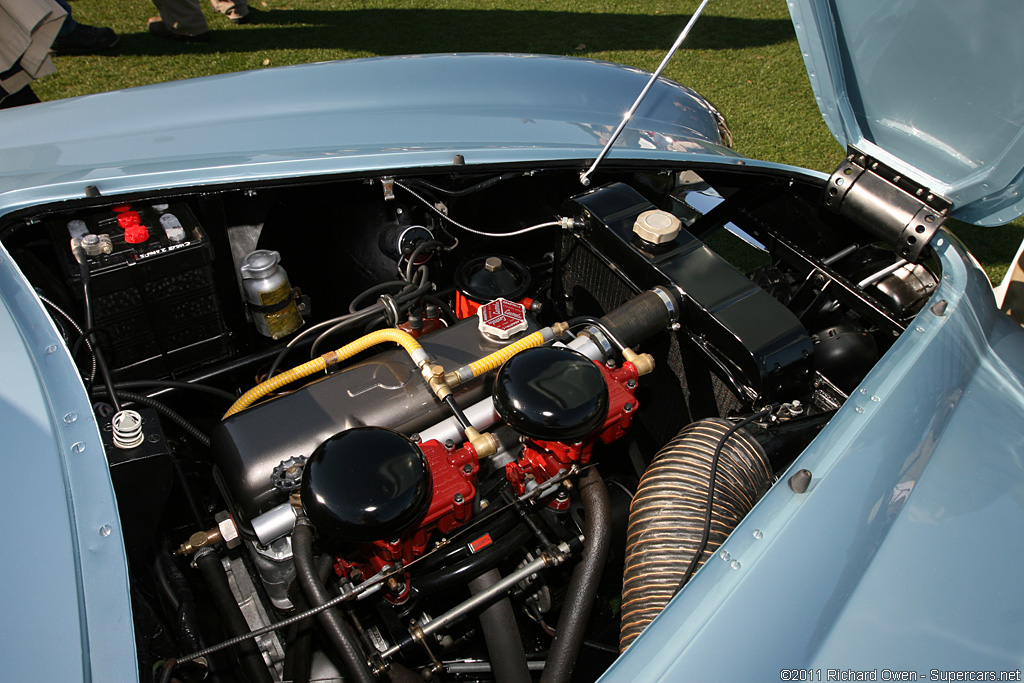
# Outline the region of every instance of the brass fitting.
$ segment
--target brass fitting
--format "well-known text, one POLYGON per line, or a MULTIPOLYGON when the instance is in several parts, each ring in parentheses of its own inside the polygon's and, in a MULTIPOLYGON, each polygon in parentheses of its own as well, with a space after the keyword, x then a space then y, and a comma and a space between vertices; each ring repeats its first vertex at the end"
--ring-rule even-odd
POLYGON ((647 353, 639 354, 629 348, 625 348, 622 352, 623 358, 634 365, 637 369, 638 375, 643 376, 653 371, 655 364, 654 357, 647 353))
POLYGON ((481 433, 472 427, 465 428, 465 435, 470 444, 476 452, 479 458, 487 457, 496 453, 499 445, 496 437, 490 433, 481 433))
POLYGON ((445 383, 451 388, 458 386, 461 382, 458 373, 455 371, 450 371, 445 374, 445 383))
POLYGON ((569 324, 566 322, 557 322, 553 324, 552 323, 551 328, 552 332, 555 337, 559 337, 565 334, 569 329, 569 324))
POLYGON ((218 525, 211 529, 194 533, 185 543, 181 544, 177 550, 177 554, 184 556, 191 555, 200 548, 213 545, 219 542, 223 541, 228 549, 237 547, 241 542, 237 528, 230 516, 225 512, 220 512, 214 517, 218 525))
POLYGON ((443 400, 452 393, 450 388, 447 382, 444 368, 440 365, 424 364, 421 368, 421 372, 424 378, 439 400, 443 400))

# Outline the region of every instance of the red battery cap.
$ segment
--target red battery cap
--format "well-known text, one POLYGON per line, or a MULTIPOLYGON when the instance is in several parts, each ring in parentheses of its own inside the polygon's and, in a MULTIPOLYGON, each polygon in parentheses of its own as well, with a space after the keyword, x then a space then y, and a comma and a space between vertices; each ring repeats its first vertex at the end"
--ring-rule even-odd
POLYGON ((123 204, 112 207, 112 211, 116 213, 120 213, 125 212, 131 210, 131 204, 123 204))
POLYGON ((138 212, 132 211, 126 211, 119 214, 117 218, 118 225, 123 229, 127 230, 128 228, 140 225, 140 216, 138 212))
POLYGON ((124 237, 126 242, 133 244, 143 243, 149 239, 149 234, 148 229, 145 225, 136 224, 126 227, 125 230, 124 237))

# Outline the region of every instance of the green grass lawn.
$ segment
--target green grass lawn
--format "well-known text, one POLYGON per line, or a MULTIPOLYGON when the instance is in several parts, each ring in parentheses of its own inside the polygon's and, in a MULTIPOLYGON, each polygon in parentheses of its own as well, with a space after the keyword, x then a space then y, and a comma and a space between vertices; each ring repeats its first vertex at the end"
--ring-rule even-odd
MULTIPOLYGON (((114 28, 121 36, 120 44, 104 55, 55 57, 57 72, 33 85, 39 97, 47 100, 204 75, 309 62, 386 55, 434 52, 527 52, 577 56, 614 61, 649 70, 655 69, 699 1, 607 0, 585 4, 567 0, 251 0, 257 23, 236 26, 204 7, 213 35, 208 44, 183 44, 148 36, 145 19, 157 13, 149 0, 76 0, 72 6, 77 21, 114 28)), ((666 69, 665 75, 704 94, 727 116, 739 152, 753 157, 829 171, 836 167, 843 152, 823 123, 813 97, 784 0, 716 0, 710 4, 688 40, 666 69)), ((1018 221, 1007 228, 993 230, 955 223, 954 229, 985 266, 994 282, 1000 279, 1024 234, 1024 222, 1018 221)))

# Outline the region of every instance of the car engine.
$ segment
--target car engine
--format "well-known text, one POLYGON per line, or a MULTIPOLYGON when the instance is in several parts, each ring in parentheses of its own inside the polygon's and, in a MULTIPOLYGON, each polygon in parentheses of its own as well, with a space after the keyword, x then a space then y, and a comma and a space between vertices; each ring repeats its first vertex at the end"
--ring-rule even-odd
POLYGON ((139 666, 143 681, 451 680, 466 681, 594 680, 634 641, 772 485, 808 486, 790 466, 919 311, 938 283, 937 261, 909 262, 821 202, 823 180, 732 165, 668 168, 608 164, 584 191, 574 168, 453 169, 230 186, 82 201, 21 211, 0 227, 0 237, 39 295, 80 369, 104 440, 128 552, 139 666))

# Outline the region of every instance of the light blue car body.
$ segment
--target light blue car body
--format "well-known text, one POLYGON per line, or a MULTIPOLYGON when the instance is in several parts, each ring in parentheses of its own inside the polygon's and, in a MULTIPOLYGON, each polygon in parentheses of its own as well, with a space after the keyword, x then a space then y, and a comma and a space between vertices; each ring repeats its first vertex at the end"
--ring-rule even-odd
MULTIPOLYGON (((1024 661, 1024 592, 1016 585, 1024 526, 1024 333, 996 310, 986 277, 956 240, 941 231, 932 244, 942 263, 943 278, 930 303, 946 301, 944 309, 926 307, 789 471, 808 469, 813 483, 799 495, 782 482, 769 491, 722 548, 604 676, 604 680, 779 680, 781 670, 855 669, 916 671, 926 680, 931 669, 1014 670, 1024 661)), ((459 154, 467 166, 512 163, 577 166, 594 157, 647 78, 635 69, 584 60, 506 55, 434 55, 311 65, 228 75, 95 95, 0 112, 0 217, 34 207, 80 201, 90 185, 107 197, 301 178, 453 166, 459 154)), ((0 246, 0 432, 9 492, 0 506, 0 540, 8 553, 0 571, 0 666, 9 680, 137 680, 126 557, 100 436, 77 371, 37 297, 0 246)), ((813 172, 740 158, 723 146, 705 102, 680 86, 661 80, 609 158, 757 167, 822 179, 813 172)), ((790 3, 808 64, 829 51, 827 31, 814 47, 802 16, 830 16, 831 3, 790 3)), ((990 202, 999 217, 1019 207, 1011 198, 1019 163, 1005 194, 990 202)), ((952 196, 985 200, 963 180, 943 186, 952 196)), ((834 132, 847 124, 836 112, 829 121, 834 132)))

